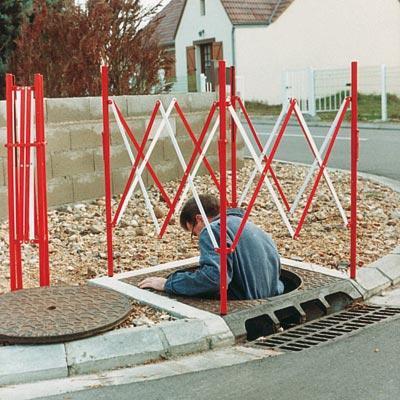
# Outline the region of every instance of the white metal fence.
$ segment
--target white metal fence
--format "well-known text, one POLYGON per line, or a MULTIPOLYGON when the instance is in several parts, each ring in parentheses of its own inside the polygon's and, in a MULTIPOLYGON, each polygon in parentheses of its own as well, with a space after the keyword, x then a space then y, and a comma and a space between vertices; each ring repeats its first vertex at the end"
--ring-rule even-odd
MULTIPOLYGON (((313 116, 320 112, 334 112, 338 111, 343 99, 350 94, 350 68, 334 69, 318 69, 306 68, 308 69, 286 70, 283 74, 283 101, 287 101, 287 99, 293 97, 298 100, 302 112, 307 113, 313 116)), ((380 96, 381 100, 380 105, 380 113, 379 117, 384 121, 388 119, 388 105, 392 97, 388 96, 389 94, 400 97, 400 66, 394 67, 387 67, 385 64, 380 66, 364 67, 359 68, 359 94, 380 96)))

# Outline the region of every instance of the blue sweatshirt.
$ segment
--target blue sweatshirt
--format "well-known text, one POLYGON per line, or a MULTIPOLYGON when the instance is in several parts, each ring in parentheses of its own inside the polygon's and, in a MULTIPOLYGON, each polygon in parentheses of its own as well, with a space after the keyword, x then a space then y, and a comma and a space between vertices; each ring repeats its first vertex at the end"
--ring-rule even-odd
MULTIPOLYGON (((232 300, 259 299, 275 296, 283 293, 284 289, 283 285, 279 278, 280 274, 280 258, 275 245, 270 236, 254 224, 248 220, 245 226, 235 251, 228 255, 228 298, 232 300)), ((178 271, 169 276, 165 285, 165 291, 170 294, 176 295, 219 298, 220 276, 220 255, 215 251, 206 228, 200 232, 199 239, 200 253, 199 268, 193 272, 185 271, 178 271)), ((227 213, 227 239, 228 247, 232 244, 244 213, 242 209, 230 209, 227 213)), ((220 221, 219 216, 211 221, 210 225, 218 243, 220 238, 220 221)))

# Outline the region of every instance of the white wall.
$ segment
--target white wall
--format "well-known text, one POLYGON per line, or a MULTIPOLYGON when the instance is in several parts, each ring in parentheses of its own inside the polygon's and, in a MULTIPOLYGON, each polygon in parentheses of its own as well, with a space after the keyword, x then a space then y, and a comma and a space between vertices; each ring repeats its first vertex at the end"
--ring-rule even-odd
POLYGON ((282 70, 308 67, 319 68, 345 67, 353 60, 358 60, 361 66, 367 66, 384 64, 395 66, 400 64, 400 0, 295 0, 278 20, 269 27, 242 27, 236 29, 236 50, 237 74, 245 78, 245 90, 247 99, 265 100, 272 104, 281 102, 282 70))
MULTIPOLYGON (((232 25, 220 1, 221 0, 206 0, 206 16, 200 16, 200 0, 187 0, 175 40, 176 58, 176 73, 178 80, 187 75, 186 46, 192 46, 194 41, 215 38, 216 42, 223 41, 223 51, 224 59, 227 61, 228 65, 232 65, 232 25), (200 37, 198 33, 204 30, 204 35, 200 37)), ((200 73, 199 57, 200 53, 197 48, 196 55, 197 72, 200 73)))

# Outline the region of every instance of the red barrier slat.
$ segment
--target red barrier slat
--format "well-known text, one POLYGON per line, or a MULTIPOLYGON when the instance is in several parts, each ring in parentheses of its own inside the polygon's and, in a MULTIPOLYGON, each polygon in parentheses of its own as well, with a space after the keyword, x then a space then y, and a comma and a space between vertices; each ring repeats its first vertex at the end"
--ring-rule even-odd
POLYGON ((140 147, 137 154, 136 158, 127 182, 121 199, 119 204, 115 215, 113 221, 113 225, 115 226, 121 212, 122 206, 127 196, 132 183, 134 179, 137 168, 139 163, 142 158, 144 159, 146 157, 142 154, 146 145, 152 128, 154 123, 155 118, 160 106, 160 101, 157 101, 152 113, 151 117, 140 147))
MULTIPOLYGON (((244 105, 240 97, 238 100, 241 109, 249 126, 258 148, 261 153, 263 151, 263 147, 260 141, 257 133, 252 122, 244 105)), ((271 165, 269 171, 280 196, 288 212, 290 210, 290 206, 277 177, 274 170, 271 165)), ((268 162, 268 158, 266 155, 264 158, 264 162, 268 162)))
MULTIPOLYGON (((192 154, 186 169, 182 178, 175 196, 170 207, 167 215, 161 228, 160 232, 159 237, 162 238, 173 215, 183 190, 187 182, 188 176, 192 168, 197 155, 195 150, 192 154)), ((200 146, 204 139, 207 132, 208 128, 215 113, 216 107, 217 107, 216 103, 213 103, 208 115, 206 122, 201 133, 198 142, 200 146)))
MULTIPOLYGON (((175 107, 185 127, 195 146, 194 152, 199 154, 200 155, 202 150, 200 146, 200 144, 197 140, 183 112, 178 103, 175 103, 175 107)), ((213 180, 215 185, 219 190, 219 183, 216 177, 213 169, 208 161, 208 160, 205 155, 203 161, 213 180)))
POLYGON ((268 170, 269 169, 279 145, 288 123, 295 106, 295 101, 291 100, 290 106, 288 110, 287 114, 281 127, 278 135, 275 141, 268 160, 265 165, 262 173, 259 180, 252 197, 246 210, 232 245, 231 250, 234 251, 237 245, 245 225, 248 219, 253 206, 260 191, 266 175, 268 170))
MULTIPOLYGON (((171 205, 171 201, 168 195, 164 189, 162 184, 158 178, 152 166, 148 160, 146 167, 148 169, 149 173, 154 181, 160 192, 164 200, 170 208, 171 205)), ((122 114, 122 113, 116 103, 114 103, 115 107, 116 107, 117 113, 125 130, 133 144, 139 155, 140 146, 133 134, 133 133, 129 127, 122 114)), ((142 153, 142 159, 144 159, 144 154, 142 153)))
POLYGON ((351 99, 346 99, 346 102, 338 121, 333 134, 331 138, 321 166, 319 169, 317 176, 314 183, 310 194, 307 200, 307 202, 302 214, 295 231, 294 238, 297 238, 304 223, 306 217, 308 213, 309 208, 315 195, 318 185, 329 160, 330 154, 343 121, 351 99))

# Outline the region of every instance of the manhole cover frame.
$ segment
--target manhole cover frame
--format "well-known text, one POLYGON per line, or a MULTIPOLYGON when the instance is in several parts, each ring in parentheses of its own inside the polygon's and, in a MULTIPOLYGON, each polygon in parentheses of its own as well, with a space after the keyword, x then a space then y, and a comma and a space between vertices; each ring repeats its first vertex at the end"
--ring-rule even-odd
POLYGON ((84 286, 57 286, 26 289, 14 292, 10 292, 0 296, 0 321, 4 320, 0 325, 0 344, 45 344, 60 343, 90 337, 111 330, 128 319, 133 309, 132 299, 113 290, 97 286, 82 285, 84 286), (83 307, 88 307, 87 312, 77 315, 83 307), (6 325, 4 322, 7 318, 13 322, 6 325), (8 306, 8 310, 4 313, 4 308, 8 306), (28 316, 36 311, 35 316, 28 316), (18 314, 17 306, 21 310, 18 314))

